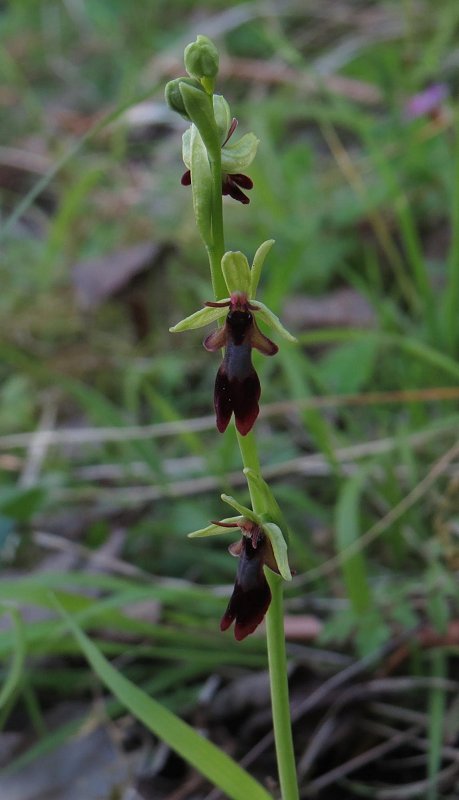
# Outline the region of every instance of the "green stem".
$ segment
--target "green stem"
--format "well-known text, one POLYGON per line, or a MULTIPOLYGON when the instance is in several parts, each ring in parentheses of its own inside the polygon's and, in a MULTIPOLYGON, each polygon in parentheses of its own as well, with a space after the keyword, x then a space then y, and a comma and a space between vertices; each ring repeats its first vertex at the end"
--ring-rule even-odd
MULTIPOLYGON (((299 800, 290 716, 287 664, 283 618, 283 582, 281 578, 266 567, 265 574, 271 590, 272 598, 266 617, 267 644, 273 723, 279 779, 281 788, 282 800, 299 800)), ((245 436, 237 435, 244 467, 249 467, 260 474, 260 467, 255 435, 251 432, 245 436)), ((249 488, 253 510, 261 515, 266 511, 264 497, 251 481, 249 488)))
MULTIPOLYGON (((237 433, 238 444, 243 462, 245 468, 250 468, 259 475, 261 473, 256 440, 252 430, 245 437, 237 433)), ((257 513, 261 514, 265 511, 264 504, 264 499, 260 492, 256 491, 256 487, 251 488, 249 484, 249 488, 253 510, 257 513)))
POLYGON ((219 147, 214 152, 209 154, 212 178, 212 197, 211 244, 208 248, 208 252, 213 289, 217 301, 227 296, 228 292, 221 267, 221 261, 225 251, 223 219, 222 200, 222 186, 221 153, 219 147))
POLYGON ((281 795, 283 800, 298 800, 299 796, 298 789, 290 714, 288 680, 284 629, 283 620, 284 616, 283 607, 283 582, 281 578, 266 567, 265 572, 271 591, 272 597, 266 620, 267 643, 271 696, 273 723, 281 795))
MULTIPOLYGON (((266 576, 273 596, 266 617, 267 644, 274 732, 279 779, 283 800, 299 800, 290 716, 287 666, 283 620, 283 583, 281 578, 270 570, 266 568, 266 576)), ((227 290, 221 267, 221 260, 225 251, 221 188, 222 184, 221 153, 208 151, 212 177, 212 243, 207 248, 209 258, 212 281, 216 301, 226 296, 227 290)), ((252 431, 245 436, 237 435, 240 450, 244 468, 250 468, 260 475, 260 464, 255 436, 252 431)), ((253 510, 260 515, 266 512, 265 499, 261 491, 251 482, 249 488, 253 510)))

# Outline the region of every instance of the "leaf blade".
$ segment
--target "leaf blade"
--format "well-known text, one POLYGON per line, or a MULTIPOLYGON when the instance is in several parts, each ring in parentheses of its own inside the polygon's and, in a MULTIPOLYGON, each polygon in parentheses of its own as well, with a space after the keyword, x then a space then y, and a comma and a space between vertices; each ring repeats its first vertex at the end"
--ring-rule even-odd
POLYGON ((102 681, 131 713, 223 791, 233 800, 272 800, 272 798, 263 787, 235 762, 218 748, 195 731, 186 723, 156 701, 126 678, 114 668, 68 614, 56 599, 55 605, 76 639, 89 663, 102 681))

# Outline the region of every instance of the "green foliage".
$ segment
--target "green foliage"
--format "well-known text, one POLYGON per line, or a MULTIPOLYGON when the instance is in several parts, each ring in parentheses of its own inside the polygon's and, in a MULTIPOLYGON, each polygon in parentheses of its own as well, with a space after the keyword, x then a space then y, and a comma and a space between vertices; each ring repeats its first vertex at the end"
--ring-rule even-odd
POLYGON ((233 800, 244 800, 249 796, 257 800, 269 800, 270 796, 263 788, 220 749, 208 741, 191 727, 158 703, 126 678, 107 661, 95 645, 87 637, 60 605, 57 605, 60 611, 93 669, 103 682, 126 708, 149 729, 157 735, 200 771, 233 800))

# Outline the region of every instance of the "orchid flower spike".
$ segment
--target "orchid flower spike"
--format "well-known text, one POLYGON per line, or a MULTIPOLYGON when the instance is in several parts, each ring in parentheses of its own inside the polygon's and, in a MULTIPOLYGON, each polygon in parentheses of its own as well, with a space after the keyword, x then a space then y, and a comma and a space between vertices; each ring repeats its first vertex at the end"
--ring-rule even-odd
POLYGON ((224 357, 216 377, 214 393, 214 403, 217 427, 220 432, 225 431, 234 412, 236 428, 244 436, 252 429, 259 412, 260 382, 252 363, 251 352, 254 347, 266 356, 276 355, 278 346, 260 331, 256 318, 261 320, 290 342, 297 341, 283 326, 277 316, 259 301, 253 302, 264 260, 274 241, 269 239, 258 248, 251 269, 244 254, 240 252, 226 252, 222 260, 222 270, 230 296, 217 302, 206 302, 205 307, 169 329, 172 333, 202 327, 225 316, 225 324, 208 335, 204 341, 204 347, 211 352, 224 348, 224 357))

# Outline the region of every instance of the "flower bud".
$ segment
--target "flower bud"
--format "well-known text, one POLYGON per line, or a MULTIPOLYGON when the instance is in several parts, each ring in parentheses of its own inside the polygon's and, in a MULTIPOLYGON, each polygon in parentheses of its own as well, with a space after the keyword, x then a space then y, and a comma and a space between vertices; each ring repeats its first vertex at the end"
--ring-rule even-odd
POLYGON ((204 95, 205 93, 199 81, 190 77, 181 77, 170 81, 166 84, 165 91, 165 98, 166 102, 171 109, 179 114, 188 121, 191 121, 184 102, 180 87, 181 84, 186 84, 200 90, 204 95))
POLYGON ((217 49, 211 40, 207 37, 202 35, 198 35, 196 41, 188 45, 185 50, 184 55, 185 68, 190 76, 199 80, 208 78, 213 80, 216 76, 219 68, 219 55, 217 49))

